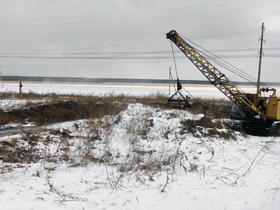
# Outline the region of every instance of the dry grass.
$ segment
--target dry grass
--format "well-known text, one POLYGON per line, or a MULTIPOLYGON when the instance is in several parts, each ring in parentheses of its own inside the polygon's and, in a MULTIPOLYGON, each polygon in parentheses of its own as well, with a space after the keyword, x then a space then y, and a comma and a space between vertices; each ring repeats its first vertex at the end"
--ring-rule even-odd
MULTIPOLYGON (((122 110, 124 110, 129 103, 139 103, 155 107, 160 107, 164 109, 167 101, 168 97, 160 94, 141 96, 138 97, 121 94, 117 95, 113 94, 95 95, 60 95, 52 93, 49 94, 23 93, 21 95, 7 92, 0 93, 0 100, 6 99, 31 100, 31 101, 26 103, 21 109, 4 112, 0 110, 0 126, 12 122, 17 122, 24 123, 26 120, 40 124, 87 118, 91 119, 100 118, 106 115, 117 115, 122 110), (33 100, 40 100, 43 102, 31 102, 33 100)), ((225 118, 229 117, 231 105, 231 102, 225 100, 219 99, 218 100, 212 99, 205 100, 200 98, 189 100, 192 105, 188 110, 190 112, 194 114, 198 114, 202 113, 212 118, 225 118)))
MULTIPOLYGON (((143 150, 137 144, 140 139, 147 139, 150 131, 155 124, 151 118, 152 113, 147 113, 140 118, 136 118, 127 128, 127 134, 129 137, 129 142, 132 153, 125 158, 127 162, 117 163, 111 161, 119 154, 113 154, 109 145, 113 125, 117 124, 121 121, 119 113, 126 108, 129 103, 139 103, 150 106, 165 109, 164 105, 169 98, 159 94, 139 97, 131 96, 110 94, 94 96, 45 94, 25 93, 20 95, 9 93, 0 93, 0 99, 11 99, 42 100, 42 103, 36 104, 32 102, 19 109, 17 109, 7 112, 0 111, 0 125, 2 125, 13 122, 19 123, 32 122, 39 124, 43 124, 81 119, 91 119, 88 135, 79 140, 79 144, 73 145, 72 138, 77 138, 72 136, 71 132, 67 130, 51 130, 43 137, 35 133, 28 133, 22 132, 22 137, 11 141, 3 141, 0 145, 0 161, 11 163, 24 163, 37 162, 43 159, 47 162, 55 163, 64 162, 68 163, 73 167, 90 163, 106 164, 109 168, 112 166, 117 166, 117 172, 124 173, 131 171, 143 171, 151 177, 154 172, 165 170, 168 168, 176 172, 176 168, 183 167, 185 171, 192 172, 197 171, 197 166, 196 162, 187 161, 186 154, 181 151, 175 151, 173 155, 163 153, 159 155, 158 151, 154 149, 143 150), (104 144, 104 152, 103 156, 97 156, 94 152, 96 145, 100 143, 104 144), (48 149, 41 149, 43 144, 45 148, 51 145, 57 148, 55 154, 51 154, 48 149), (103 117, 108 115, 108 119, 103 117)), ((195 121, 189 120, 185 120, 181 121, 182 127, 181 134, 186 132, 202 136, 219 137, 225 139, 235 139, 234 135, 230 132, 226 132, 219 130, 226 127, 226 124, 214 122, 210 119, 216 117, 224 117, 229 115, 230 102, 212 99, 208 100, 197 99, 196 101, 190 101, 193 106, 188 111, 194 114, 199 114, 203 113, 207 116, 195 121), (221 106, 221 104, 226 104, 226 106, 221 106)), ((118 177, 109 170, 107 175, 111 180, 112 188, 116 189, 122 176, 118 177)), ((171 130, 167 129, 162 135, 167 139, 171 130)), ((82 129, 77 122, 74 126, 76 130, 82 129)), ((44 169, 50 172, 56 168, 47 167, 44 169)), ((170 118, 178 117, 175 113, 170 113, 170 118)), ((1 171, 7 171, 5 168, 1 171)))

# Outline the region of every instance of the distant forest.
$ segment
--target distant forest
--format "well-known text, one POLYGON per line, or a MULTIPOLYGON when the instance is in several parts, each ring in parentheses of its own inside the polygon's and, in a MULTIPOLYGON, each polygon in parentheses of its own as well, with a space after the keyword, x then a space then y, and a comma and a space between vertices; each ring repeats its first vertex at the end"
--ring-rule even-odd
MULTIPOLYGON (((158 79, 137 79, 115 78, 91 78, 69 77, 41 77, 19 76, 2 76, 2 80, 5 81, 15 82, 19 81, 26 82, 37 82, 58 83, 131 83, 145 83, 164 84, 168 84, 170 80, 158 79)), ((209 81, 205 80, 180 80, 181 85, 182 84, 196 84, 211 85, 209 81)), ((233 82, 234 84, 239 85, 257 85, 247 82, 233 82)), ((269 82, 264 84, 271 86, 280 86, 280 83, 273 82, 269 82)))

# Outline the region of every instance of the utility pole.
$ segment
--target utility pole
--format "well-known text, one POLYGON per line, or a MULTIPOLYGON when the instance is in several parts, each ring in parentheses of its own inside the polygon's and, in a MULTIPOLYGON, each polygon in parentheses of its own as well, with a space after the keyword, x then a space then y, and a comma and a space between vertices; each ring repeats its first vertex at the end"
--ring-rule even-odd
POLYGON ((21 95, 21 90, 23 86, 22 83, 22 81, 20 81, 19 84, 19 95, 21 95))
POLYGON ((263 38, 263 33, 265 28, 264 27, 264 23, 262 23, 261 30, 262 30, 261 33, 261 38, 259 40, 261 41, 260 46, 259 58, 259 62, 258 77, 257 89, 257 93, 258 93, 260 86, 260 80, 261 66, 261 62, 263 53, 262 51, 264 39, 263 38))
MULTIPOLYGON (((1 70, 0 72, 0 79, 1 77, 2 88, 4 88, 3 81, 2 82, 1 70)), ((1 65, 0 67, 1 69, 1 65)))
POLYGON ((175 90, 175 84, 174 86, 173 78, 171 70, 172 69, 170 65, 169 70, 169 96, 171 93, 171 87, 170 89, 171 85, 171 81, 172 79, 172 83, 175 90))
POLYGON ((169 68, 169 96, 170 94, 170 86, 171 72, 171 65, 169 68))

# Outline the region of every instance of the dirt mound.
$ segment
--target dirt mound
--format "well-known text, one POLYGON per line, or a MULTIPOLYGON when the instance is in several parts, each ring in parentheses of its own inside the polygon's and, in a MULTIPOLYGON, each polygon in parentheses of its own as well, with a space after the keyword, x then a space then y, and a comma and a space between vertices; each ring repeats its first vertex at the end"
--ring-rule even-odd
POLYGON ((236 139, 232 130, 228 127, 227 123, 218 122, 214 122, 209 118, 205 116, 197 120, 193 120, 189 119, 181 121, 182 126, 182 131, 184 132, 188 132, 195 135, 206 136, 212 137, 217 136, 224 139, 236 139), (226 133, 224 130, 219 130, 224 128, 226 127, 227 129, 226 133))
POLYGON ((115 103, 79 103, 72 101, 65 101, 67 102, 62 102, 50 104, 46 104, 34 106, 29 108, 16 109, 8 112, 0 111, 0 125, 4 125, 10 123, 21 123, 23 124, 27 122, 33 122, 39 124, 37 125, 59 122, 81 119, 98 118, 108 114, 117 114, 126 107, 123 105, 115 103))

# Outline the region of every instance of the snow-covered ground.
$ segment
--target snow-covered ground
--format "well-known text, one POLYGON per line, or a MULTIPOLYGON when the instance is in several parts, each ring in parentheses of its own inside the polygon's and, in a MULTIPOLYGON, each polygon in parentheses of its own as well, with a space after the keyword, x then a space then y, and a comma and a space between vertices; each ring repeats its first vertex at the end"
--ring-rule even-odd
MULTIPOLYGON (((37 131, 32 134, 18 134, 0 138, 1 143, 1 158, 7 162, 0 162, 0 209, 81 209, 188 209, 226 209, 277 210, 280 206, 280 137, 267 137, 245 136, 238 132, 226 130, 227 119, 212 121, 216 128, 197 126, 193 131, 189 128, 186 120, 194 121, 203 119, 203 115, 195 115, 183 110, 163 110, 138 104, 130 104, 127 109, 116 116, 107 116, 97 121, 81 120, 57 124, 47 131, 37 131), (13 151, 13 156, 4 154, 3 149, 13 151)), ((146 94, 151 90, 157 92, 163 89, 168 95, 168 85, 161 89, 157 87, 143 89, 137 86, 130 87, 84 86, 57 85, 49 84, 40 86, 33 84, 24 84, 24 88, 30 87, 28 91, 43 93, 47 88, 48 92, 89 94, 93 92, 101 94, 108 92, 131 94, 146 94)), ((4 91, 17 91, 16 84, 4 84, 4 91)), ((216 97, 215 89, 200 91, 209 97, 216 97)), ((11 101, 8 106, 17 106, 11 101)))

